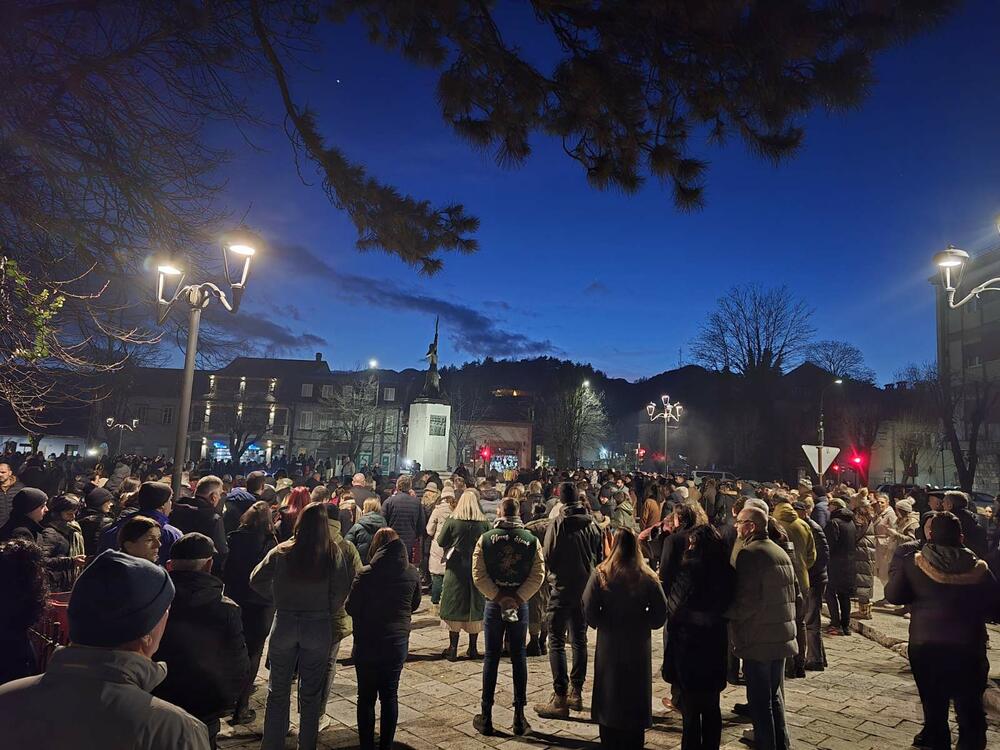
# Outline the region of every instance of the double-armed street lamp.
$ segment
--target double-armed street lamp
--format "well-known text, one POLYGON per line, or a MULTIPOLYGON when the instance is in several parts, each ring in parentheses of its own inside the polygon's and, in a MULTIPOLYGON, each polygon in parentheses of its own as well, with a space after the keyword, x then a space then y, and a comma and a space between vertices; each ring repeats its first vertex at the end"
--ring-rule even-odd
MULTIPOLYGON (((938 267, 946 294, 949 307, 954 309, 964 305, 984 292, 991 291, 1000 291, 1000 277, 995 277, 985 281, 973 288, 963 297, 956 302, 955 297, 962 280, 963 273, 970 260, 970 254, 950 244, 946 249, 934 255, 933 262, 938 267)), ((1000 215, 996 220, 997 228, 1000 232, 1000 215)))
POLYGON ((189 313, 188 333, 183 380, 175 440, 173 472, 171 484, 175 498, 179 497, 182 471, 185 458, 201 312, 215 299, 229 312, 237 313, 248 279, 252 258, 262 244, 260 237, 244 228, 225 234, 221 242, 227 284, 229 288, 229 296, 213 282, 184 285, 185 272, 171 263, 159 265, 157 271, 157 323, 163 325, 175 304, 182 303, 187 304, 189 313))
MULTIPOLYGON (((664 420, 664 474, 668 472, 669 464, 668 439, 669 429, 671 429, 670 422, 679 422, 684 407, 679 402, 671 403, 669 395, 661 395, 662 411, 657 412, 657 408, 654 402, 647 404, 646 409, 650 422, 654 422, 658 419, 664 420)), ((679 429, 679 424, 673 427, 673 429, 679 429)))
POLYGON ((119 422, 112 416, 105 418, 105 424, 108 430, 114 429, 118 431, 117 448, 115 458, 117 458, 121 453, 123 433, 126 430, 132 432, 138 427, 139 421, 137 418, 124 422, 119 422))

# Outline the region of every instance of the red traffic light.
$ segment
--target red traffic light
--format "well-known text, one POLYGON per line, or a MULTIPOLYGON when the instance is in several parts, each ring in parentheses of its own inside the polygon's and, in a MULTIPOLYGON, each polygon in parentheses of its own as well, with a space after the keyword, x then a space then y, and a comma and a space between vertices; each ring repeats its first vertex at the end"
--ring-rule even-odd
POLYGON ((830 468, 835 472, 840 472, 841 468, 839 464, 835 464, 830 468))
POLYGON ((488 461, 492 452, 488 446, 484 446, 480 452, 482 459, 488 461))
POLYGON ((646 449, 644 448, 640 448, 638 452, 638 454, 640 458, 644 458, 646 454, 646 449))
POLYGON ((855 456, 851 459, 854 464, 859 465, 863 462, 861 456, 855 456))

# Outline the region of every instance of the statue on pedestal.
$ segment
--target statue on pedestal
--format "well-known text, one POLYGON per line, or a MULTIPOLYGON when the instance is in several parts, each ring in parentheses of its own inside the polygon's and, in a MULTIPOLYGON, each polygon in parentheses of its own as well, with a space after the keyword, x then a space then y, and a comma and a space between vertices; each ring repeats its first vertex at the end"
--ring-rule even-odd
POLYGON ((435 335, 433 340, 429 347, 425 358, 429 363, 429 368, 426 374, 424 386, 420 394, 420 398, 439 399, 443 397, 438 369, 439 316, 435 322, 435 335))

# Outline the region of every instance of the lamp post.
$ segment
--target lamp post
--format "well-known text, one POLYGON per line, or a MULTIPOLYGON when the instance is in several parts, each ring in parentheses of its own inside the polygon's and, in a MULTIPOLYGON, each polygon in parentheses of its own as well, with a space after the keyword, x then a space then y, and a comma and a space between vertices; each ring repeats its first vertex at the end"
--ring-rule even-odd
MULTIPOLYGON (((375 388, 374 401, 375 411, 373 415, 372 440, 372 444, 371 459, 369 463, 369 470, 374 469, 376 448, 376 430, 378 426, 379 410, 378 412, 379 389, 379 380, 378 361, 373 358, 368 361, 369 369, 374 372, 375 382, 375 388)), ((381 465, 379 460, 379 467, 381 465)))
POLYGON ((139 424, 139 420, 135 419, 125 422, 117 422, 114 417, 106 417, 105 422, 106 426, 109 430, 114 429, 118 430, 117 448, 115 458, 121 455, 121 448, 123 433, 126 429, 131 432, 135 430, 139 424))
MULTIPOLYGON (((656 403, 650 402, 646 407, 647 414, 651 422, 655 422, 658 419, 663 419, 664 423, 664 475, 668 472, 669 464, 668 441, 668 433, 671 421, 679 423, 679 420, 684 407, 679 402, 671 403, 669 395, 661 395, 661 401, 663 410, 660 412, 656 412, 656 403)), ((673 427, 673 429, 678 429, 679 425, 673 427)))
POLYGON ((212 282, 184 285, 185 273, 170 263, 158 266, 157 297, 158 324, 162 325, 177 302, 187 303, 189 313, 188 336, 174 450, 174 462, 171 486, 175 498, 179 496, 182 470, 185 458, 201 312, 215 299, 229 312, 237 313, 248 278, 252 259, 262 242, 257 235, 244 229, 240 229, 227 234, 222 241, 222 248, 226 278, 230 291, 230 297, 212 282), (168 291, 168 283, 176 283, 172 295, 168 291))
POLYGON ((971 289, 966 295, 956 302, 955 297, 957 289, 961 282, 964 269, 970 259, 970 254, 950 244, 945 250, 934 255, 933 261, 939 269, 946 294, 949 307, 953 309, 960 307, 987 291, 1000 291, 1000 277, 995 277, 986 281, 971 289))
MULTIPOLYGON (((824 406, 824 399, 826 391, 834 385, 840 385, 844 382, 840 377, 825 386, 821 391, 819 402, 818 442, 819 452, 817 467, 822 470, 823 462, 823 449, 825 445, 824 406)), ((822 487, 825 471, 818 469, 818 482, 822 487)))

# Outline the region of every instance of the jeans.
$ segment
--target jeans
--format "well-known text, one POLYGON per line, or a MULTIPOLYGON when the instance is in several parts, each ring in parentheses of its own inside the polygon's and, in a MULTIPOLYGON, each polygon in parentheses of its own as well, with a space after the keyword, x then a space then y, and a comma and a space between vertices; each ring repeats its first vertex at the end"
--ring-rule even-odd
POLYGON ((547 613, 549 623, 548 646, 548 656, 553 679, 554 692, 563 696, 567 694, 569 684, 582 691, 587 671, 587 627, 581 601, 571 605, 550 607, 547 613), (567 679, 566 641, 568 630, 571 638, 573 663, 571 673, 567 679))
POLYGON ((241 616, 250 665, 247 683, 237 700, 236 713, 245 710, 248 706, 255 679, 258 673, 266 638, 271 628, 274 616, 274 607, 267 605, 243 604, 241 608, 241 616))
POLYGON ((398 687, 404 663, 399 661, 386 662, 359 662, 355 665, 358 687, 357 716, 360 750, 374 750, 375 706, 376 698, 381 704, 379 746, 384 750, 392 747, 398 719, 398 687))
POLYGON ((718 750, 721 742, 722 722, 719 691, 688 690, 683 691, 683 702, 682 713, 683 725, 682 750, 718 750))
POLYGON ((826 601, 830 612, 831 626, 839 628, 844 632, 849 632, 850 626, 851 597, 849 593, 842 593, 833 591, 828 589, 826 592, 826 601))
POLYGON ((431 574, 431 603, 436 605, 439 604, 443 587, 444 575, 442 574, 431 574))
POLYGON ((822 636, 821 617, 821 611, 826 585, 825 580, 811 585, 806 597, 804 618, 805 624, 807 646, 805 663, 812 665, 827 666, 827 660, 822 636))
POLYGON ((270 634, 269 652, 270 672, 261 750, 283 750, 289 724, 290 696, 294 670, 298 668, 298 693, 300 710, 299 733, 299 750, 312 750, 316 747, 319 720, 323 710, 323 697, 326 685, 331 643, 331 618, 327 612, 299 612, 278 610, 270 634))
POLYGON ((599 725, 599 734, 602 747, 614 750, 641 750, 644 746, 644 741, 645 729, 632 729, 626 730, 612 727, 605 725, 599 725))
POLYGON ((503 621, 501 606, 493 601, 487 601, 484 611, 484 641, 483 682, 481 702, 483 714, 490 715, 492 709, 497 680, 498 668, 505 635, 507 639, 512 666, 514 689, 514 707, 524 707, 527 702, 526 686, 527 682, 527 662, 525 641, 528 627, 528 603, 521 604, 518 609, 518 619, 515 623, 503 621))
POLYGON ((784 659, 761 661, 744 659, 743 664, 754 734, 754 745, 757 750, 787 750, 789 746, 789 739, 786 731, 783 698, 784 659))
POLYGON ((911 644, 908 652, 912 673, 917 686, 924 714, 924 735, 927 743, 936 750, 948 750, 951 746, 948 715, 950 701, 954 700, 956 717, 959 729, 957 750, 984 750, 986 746, 986 734, 987 726, 983 706, 983 693, 987 683, 988 663, 983 647, 958 646, 947 644, 911 644))
POLYGON ((328 673, 323 693, 322 702, 323 713, 329 698, 330 689, 335 678, 337 666, 336 660, 338 656, 341 640, 331 641, 328 662, 328 673))

